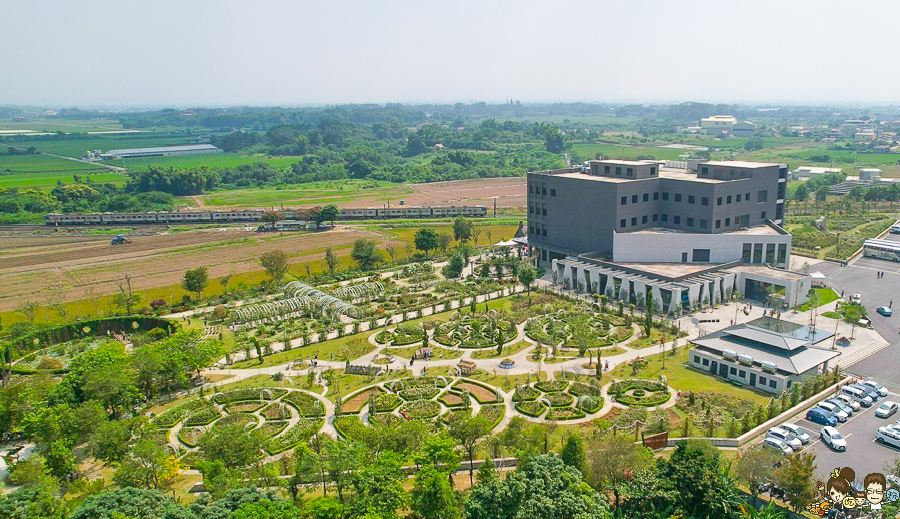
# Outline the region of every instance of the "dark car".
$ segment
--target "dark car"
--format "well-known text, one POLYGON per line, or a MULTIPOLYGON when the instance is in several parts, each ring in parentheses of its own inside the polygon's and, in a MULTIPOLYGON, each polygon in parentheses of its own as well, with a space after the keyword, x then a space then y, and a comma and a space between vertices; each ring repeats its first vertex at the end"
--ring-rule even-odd
POLYGON ((817 423, 822 425, 833 426, 837 425, 838 421, 833 415, 823 408, 817 407, 813 407, 806 413, 806 419, 812 422, 817 423))

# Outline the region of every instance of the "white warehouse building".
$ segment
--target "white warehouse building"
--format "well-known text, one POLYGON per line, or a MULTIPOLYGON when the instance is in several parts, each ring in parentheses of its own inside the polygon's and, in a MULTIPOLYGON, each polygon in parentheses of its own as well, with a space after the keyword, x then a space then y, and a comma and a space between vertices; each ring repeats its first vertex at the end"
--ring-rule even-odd
POLYGON ((114 160, 134 158, 144 158, 199 154, 218 153, 222 151, 215 146, 210 144, 197 144, 193 145, 143 148, 110 150, 100 154, 100 158, 106 160, 114 160))

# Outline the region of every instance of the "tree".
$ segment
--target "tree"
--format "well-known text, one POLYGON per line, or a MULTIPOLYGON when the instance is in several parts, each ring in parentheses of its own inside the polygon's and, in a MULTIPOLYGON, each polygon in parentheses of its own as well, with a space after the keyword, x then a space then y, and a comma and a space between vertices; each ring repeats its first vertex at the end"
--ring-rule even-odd
POLYGON ((262 215, 261 220, 266 223, 271 227, 274 227, 276 222, 282 219, 281 213, 277 211, 267 211, 262 215))
POLYGON ((440 473, 432 466, 425 466, 416 474, 414 486, 411 495, 411 505, 417 516, 429 519, 458 519, 461 515, 457 499, 446 477, 440 473))
POLYGON ((473 227, 471 231, 471 235, 475 246, 476 248, 478 245, 478 240, 482 232, 482 230, 481 229, 477 227, 473 227))
POLYGON ((745 150, 753 151, 756 150, 760 150, 764 147, 761 137, 755 136, 747 140, 744 146, 745 150))
POLYGON ((133 308, 141 302, 142 296, 134 291, 132 287, 132 282, 130 274, 126 273, 122 276, 116 278, 116 284, 119 291, 112 299, 112 304, 117 307, 125 310, 126 315, 133 315, 133 308))
POLYGON ((855 328, 858 323, 860 319, 860 314, 857 308, 855 308, 855 305, 849 304, 844 305, 843 312, 843 320, 852 326, 851 331, 851 338, 853 338, 855 333, 855 328))
POLYGON ((117 484, 124 487, 132 486, 141 488, 165 490, 175 482, 181 469, 185 468, 175 456, 168 452, 166 448, 154 439, 148 436, 138 441, 115 473, 114 479, 117 484))
POLYGON ((331 497, 319 497, 306 502, 303 509, 309 519, 340 519, 343 515, 343 506, 339 500, 331 497))
POLYGON ((583 439, 578 434, 570 434, 566 440, 566 442, 560 454, 560 458, 566 465, 577 469, 583 473, 586 461, 586 454, 583 439))
POLYGON ((392 267, 395 263, 395 258, 397 251, 397 247, 393 243, 389 243, 389 244, 385 246, 385 250, 389 257, 391 262, 392 267))
POLYGON ((290 502, 279 499, 273 500, 263 500, 253 503, 245 503, 230 516, 230 519, 304 519, 306 516, 301 509, 290 502))
POLYGON ((453 219, 453 233, 456 240, 461 242, 465 242, 471 239, 472 227, 473 229, 472 222, 461 215, 453 219))
POLYGON ((201 266, 196 268, 185 271, 181 284, 184 289, 189 292, 194 292, 197 296, 197 301, 201 301, 201 294, 208 284, 208 274, 207 267, 201 266))
POLYGON ((474 484, 474 468, 473 464, 476 445, 481 439, 490 433, 491 425, 486 419, 480 416, 470 417, 459 415, 454 415, 451 419, 448 428, 448 434, 466 451, 469 462, 470 484, 474 484))
POLYGON ((587 449, 587 456, 586 467, 589 480, 594 487, 603 490, 611 490, 615 497, 615 505, 618 509, 621 487, 627 479, 629 474, 650 465, 653 459, 651 451, 644 447, 633 443, 631 439, 625 436, 601 437, 591 441, 587 449))
POLYGON ((40 306, 37 302, 31 301, 22 304, 17 307, 16 311, 24 316, 28 320, 30 325, 33 326, 36 316, 40 309, 40 306))
POLYGON ((530 262, 524 261, 517 267, 516 275, 519 282, 525 287, 530 300, 531 286, 537 276, 537 272, 534 266, 530 262))
POLYGON ((454 253, 451 257, 447 265, 444 266, 443 271, 444 276, 450 279, 459 277, 465 265, 465 262, 463 258, 459 253, 454 253))
POLYGON ((815 198, 817 202, 824 202, 827 198, 830 191, 829 187, 824 185, 820 187, 815 191, 815 198))
POLYGON ((335 204, 329 204, 319 209, 319 217, 322 218, 322 221, 331 221, 332 227, 334 226, 334 220, 338 217, 340 212, 338 208, 335 204))
POLYGON ((338 264, 338 260, 332 248, 328 247, 325 251, 325 260, 331 275, 334 276, 336 268, 338 264))
POLYGON ((87 497, 68 517, 68 519, 116 519, 124 517, 132 519, 196 519, 195 515, 191 513, 179 503, 157 490, 149 490, 129 487, 110 490, 87 497))
POLYGON ((774 479, 779 488, 783 489, 787 501, 795 512, 801 511, 816 498, 815 483, 815 455, 806 452, 802 452, 787 457, 779 468, 774 472, 774 479))
POLYGON ((680 441, 670 459, 660 465, 660 478, 677 483, 679 489, 675 504, 684 511, 686 516, 706 519, 736 518, 744 501, 738 489, 728 474, 727 468, 721 465, 718 452, 709 442, 680 441))
POLYGON ((452 237, 448 232, 443 232, 438 234, 438 245, 440 249, 442 254, 446 254, 448 246, 452 241, 452 237))
POLYGON ((327 449, 327 469, 329 477, 334 484, 337 491, 339 500, 344 504, 344 491, 350 484, 355 471, 357 471, 363 465, 366 453, 365 448, 359 443, 352 440, 346 441, 329 442, 327 449))
POLYGON ((287 272, 288 270, 288 259, 286 254, 280 250, 274 250, 264 253, 260 257, 260 263, 268 274, 276 284, 279 284, 287 272))
POLYGON ((423 251, 427 260, 428 257, 428 252, 438 247, 439 245, 439 238, 437 233, 433 229, 427 228, 421 228, 415 233, 414 240, 417 249, 423 251))
POLYGON ((351 474, 351 478, 354 494, 352 505, 356 517, 367 517, 371 515, 385 519, 392 518, 397 518, 397 511, 405 505, 407 493, 403 486, 403 482, 407 479, 407 475, 402 469, 404 458, 392 451, 381 451, 376 458, 364 464, 351 474))
POLYGON ((741 454, 735 467, 735 475, 737 479, 747 484, 749 488, 755 504, 758 492, 758 487, 762 484, 773 482, 773 468, 776 464, 780 456, 771 449, 758 445, 745 449, 741 454))
POLYGON ((798 202, 804 202, 808 199, 809 195, 809 188, 804 184, 800 184, 794 192, 793 199, 798 202))
POLYGON ((444 433, 438 435, 434 435, 426 437, 424 443, 419 451, 414 454, 414 460, 417 465, 424 466, 431 466, 436 469, 450 475, 452 480, 452 475, 459 468, 460 462, 460 455, 455 449, 456 445, 456 441, 444 433))
POLYGON ((498 479, 472 488, 466 503, 466 519, 511 519, 527 517, 531 519, 607 519, 611 518, 606 497, 585 485, 579 472, 552 455, 540 455, 531 459, 524 465, 503 480, 498 479))
POLYGON ((359 239, 353 242, 353 248, 351 252, 351 257, 358 265, 361 270, 369 270, 379 263, 381 259, 379 251, 375 247, 375 241, 370 239, 359 239))
POLYGON ((233 274, 229 273, 219 278, 219 282, 222 287, 223 291, 223 293, 228 294, 227 289, 233 274))

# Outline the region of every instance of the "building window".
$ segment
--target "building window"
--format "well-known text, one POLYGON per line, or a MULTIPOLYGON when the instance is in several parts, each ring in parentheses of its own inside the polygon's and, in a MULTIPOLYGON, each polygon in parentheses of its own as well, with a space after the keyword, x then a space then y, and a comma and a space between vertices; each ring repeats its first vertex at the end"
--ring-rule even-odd
POLYGON ((659 200, 659 192, 654 192, 653 195, 653 200, 659 200))
POLYGON ((652 217, 652 221, 655 222, 658 220, 658 214, 653 214, 652 217))
POLYGON ((669 193, 667 192, 663 192, 662 195, 662 199, 665 201, 669 200, 669 193))
POLYGON ((750 194, 748 191, 745 195, 745 199, 746 201, 750 201, 751 199, 750 194))
POLYGON ((627 196, 622 196, 621 198, 620 205, 626 205, 627 203, 627 196))
POLYGON ((687 262, 687 258, 688 256, 687 252, 683 252, 682 255, 682 262, 685 263, 687 262))
POLYGON ((739 194, 737 195, 736 196, 736 202, 741 202, 741 198, 742 196, 743 195, 739 194))
POLYGON ((706 206, 710 205, 709 204, 709 198, 707 197, 702 197, 701 200, 701 205, 706 206))
POLYGON ((763 248, 764 244, 759 243, 755 244, 753 254, 753 263, 762 263, 763 252, 763 248))
POLYGON ((617 166, 615 169, 616 173, 617 176, 621 176, 622 172, 622 168, 617 166))
POLYGON ((542 207, 542 216, 546 216, 547 214, 546 208, 544 207, 542 207))
POLYGON ((661 221, 664 222, 668 222, 668 214, 664 213, 662 214, 661 215, 661 221))
POLYGON ((643 196, 643 202, 648 202, 649 200, 649 195, 648 193, 644 193, 643 196))
POLYGON ((638 196, 636 195, 632 195, 632 203, 637 203, 638 201, 638 196))
POLYGON ((528 209, 529 214, 533 214, 533 208, 531 204, 530 203, 528 207, 529 211, 528 209))
POLYGON ((730 367, 730 375, 736 375, 737 373, 737 369, 734 367, 730 367))
POLYGON ((715 228, 717 229, 721 228, 721 220, 716 220, 715 224, 715 228))
POLYGON ((767 382, 767 378, 763 376, 759 376, 759 384, 763 386, 765 386, 767 382))
POLYGON ((708 175, 708 167, 702 167, 701 170, 702 175, 708 175))
POLYGON ((726 199, 726 203, 728 204, 732 204, 732 196, 730 195, 728 195, 726 199))
POLYGON ((529 189, 529 193, 532 194, 533 194, 533 186, 530 182, 528 186, 529 189))
POLYGON ((744 243, 742 251, 742 262, 747 263, 751 263, 752 249, 752 243, 744 243))
POLYGON ((624 228, 626 225, 626 219, 621 219, 620 222, 620 228, 624 228))
POLYGON ((728 227, 731 225, 731 221, 730 216, 729 218, 725 218, 725 226, 728 227))
POLYGON ((696 363, 700 363, 701 361, 700 357, 696 355, 694 355, 694 362, 696 363))
POLYGON ((608 166, 604 166, 604 173, 608 175, 609 173, 610 175, 610 166, 606 165, 608 166))
POLYGON ((678 215, 674 215, 673 218, 673 223, 677 225, 681 224, 680 223, 680 216, 678 215))
POLYGON ((632 217, 631 220, 631 224, 632 226, 636 226, 637 224, 637 219, 636 217, 632 217))
POLYGON ((690 227, 694 227, 694 218, 690 217, 688 217, 687 220, 687 226, 690 227))
POLYGON ((551 189, 550 193, 551 197, 555 197, 556 195, 556 191, 555 189, 551 189))
POLYGON ((783 244, 778 244, 778 263, 782 264, 786 262, 786 252, 787 248, 786 244, 781 243, 783 244))
POLYGON ((771 264, 775 263, 775 254, 776 244, 771 243, 766 245, 766 263, 771 264))
POLYGON ((763 220, 767 219, 766 218, 766 211, 762 211, 761 214, 760 218, 763 220))
POLYGON ((689 195, 688 198, 688 203, 691 204, 695 204, 695 196, 693 195, 689 195))
POLYGON ((547 234, 546 228, 542 228, 542 233, 541 233, 544 238, 545 236, 546 238, 547 234))
POLYGON ((693 249, 692 254, 693 262, 710 262, 710 249, 693 249))
POLYGON ((542 189, 542 195, 547 195, 547 191, 545 187, 540 188, 542 189))
POLYGON ((703 219, 701 219, 700 222, 700 228, 703 229, 707 229, 708 227, 708 221, 703 219))
POLYGON ((770 379, 769 383, 769 387, 774 389, 777 385, 776 380, 772 379, 770 379))
POLYGON ((626 175, 630 177, 631 176, 633 176, 633 168, 629 168, 631 167, 627 168, 626 169, 626 175))
POLYGON ((762 203, 767 201, 767 190, 760 190, 758 193, 757 201, 758 203, 762 203))
POLYGON ((642 224, 647 224, 648 222, 648 217, 647 215, 643 215, 642 218, 642 224))
POLYGON ((717 200, 717 205, 720 206, 721 206, 723 202, 723 198, 722 197, 718 197, 717 200))
POLYGON ((704 366, 708 366, 709 364, 709 359, 704 358, 703 360, 702 358, 702 365, 704 366))
POLYGON ((791 380, 787 380, 786 388, 790 389, 791 388, 792 382, 791 380))
POLYGON ((675 202, 681 202, 682 198, 682 196, 680 193, 676 193, 674 199, 675 202))
POLYGON ((744 370, 739 370, 739 377, 742 378, 746 378, 746 371, 744 370))
POLYGON ((650 174, 651 176, 655 176, 656 174, 656 167, 651 167, 650 170, 650 174))

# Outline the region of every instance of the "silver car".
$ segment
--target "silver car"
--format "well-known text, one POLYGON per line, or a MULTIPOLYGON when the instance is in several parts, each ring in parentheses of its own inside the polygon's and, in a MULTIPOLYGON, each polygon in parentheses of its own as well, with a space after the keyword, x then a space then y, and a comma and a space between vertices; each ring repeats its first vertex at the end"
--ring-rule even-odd
POLYGON ((764 442, 764 447, 772 449, 778 451, 785 455, 793 454, 793 449, 789 445, 782 441, 776 438, 772 437, 767 437, 764 442))
POLYGON ((775 438, 785 443, 791 447, 791 449, 796 450, 800 449, 802 445, 802 441, 787 430, 777 427, 772 427, 767 432, 767 438, 775 438))
POLYGON ((845 422, 850 416, 835 405, 826 401, 824 401, 817 404, 817 406, 826 410, 831 413, 837 419, 841 422, 845 422))
POLYGON ((887 397, 889 393, 887 389, 883 386, 871 380, 866 380, 860 384, 869 388, 877 393, 881 397, 887 397))
POLYGON ((843 394, 839 394, 835 398, 840 400, 847 406, 851 408, 854 412, 859 411, 860 407, 860 403, 856 401, 843 394))
POLYGON ((799 439, 803 444, 808 444, 810 441, 810 437, 808 433, 801 427, 797 425, 789 423, 785 423, 779 427, 791 433, 795 437, 799 439))
POLYGON ((852 408, 844 403, 842 400, 835 398, 826 400, 826 402, 831 403, 838 407, 841 411, 845 412, 848 416, 852 416, 853 412, 854 412, 852 408))

